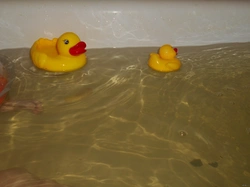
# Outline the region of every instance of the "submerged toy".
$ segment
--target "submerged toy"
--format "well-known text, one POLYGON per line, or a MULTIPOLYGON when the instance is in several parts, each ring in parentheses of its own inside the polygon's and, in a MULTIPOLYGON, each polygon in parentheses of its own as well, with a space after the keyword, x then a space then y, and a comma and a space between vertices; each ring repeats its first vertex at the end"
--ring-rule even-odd
POLYGON ((2 77, 0 73, 0 107, 4 101, 7 94, 7 90, 8 91, 6 87, 7 83, 7 79, 3 76, 2 77))
POLYGON ((74 33, 70 32, 66 32, 57 39, 56 37, 52 40, 41 38, 35 42, 31 48, 30 53, 34 65, 41 69, 49 71, 58 72, 67 72, 76 70, 82 67, 86 64, 86 55, 84 54, 86 51, 86 43, 80 40, 78 36, 74 33))
POLYGON ((3 170, 0 171, 0 186, 3 187, 47 187, 70 187, 65 185, 60 184, 54 180, 50 179, 43 179, 31 173, 27 170, 23 168, 14 167, 9 169, 3 170))
POLYGON ((42 104, 38 101, 27 100, 19 101, 6 101, 6 99, 9 89, 8 85, 9 87, 8 81, 5 77, 0 75, 0 112, 15 111, 13 110, 20 109, 25 109, 30 110, 34 113, 37 114, 41 112, 42 112, 42 104))
POLYGON ((10 92, 10 87, 12 80, 11 78, 9 81, 9 76, 8 76, 10 72, 6 70, 6 69, 4 66, 1 62, 3 59, 2 60, 0 55, 0 112, 15 111, 13 110, 24 109, 31 110, 32 112, 36 114, 42 112, 42 105, 39 101, 31 100, 17 100, 7 101, 6 97, 7 97, 9 90, 10 92))
POLYGON ((2 59, 0 59, 0 107, 4 101, 6 97, 7 93, 9 90, 8 84, 6 71, 2 63, 1 64, 2 59))
POLYGON ((167 44, 168 45, 163 45, 159 50, 159 54, 153 53, 150 54, 150 59, 149 57, 148 65, 153 69, 157 71, 164 72, 169 72, 178 70, 181 66, 181 62, 176 58, 177 52, 177 48, 173 48, 172 46, 167 44))

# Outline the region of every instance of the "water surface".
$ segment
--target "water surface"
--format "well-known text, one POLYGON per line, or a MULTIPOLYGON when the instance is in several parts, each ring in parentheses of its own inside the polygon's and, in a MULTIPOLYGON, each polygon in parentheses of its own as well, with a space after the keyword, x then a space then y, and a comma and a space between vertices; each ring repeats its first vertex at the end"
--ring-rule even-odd
POLYGON ((156 52, 157 48, 92 49, 87 50, 88 64, 83 68, 74 72, 63 74, 48 73, 35 68, 29 58, 29 48, 0 50, 0 55, 8 57, 8 62, 5 66, 13 66, 11 90, 9 96, 12 100, 36 99, 42 102, 44 111, 37 115, 25 110, 5 113, 0 113, 0 170, 16 167, 22 167, 42 178, 51 178, 62 184, 77 187, 171 187, 197 186, 209 187, 250 185, 250 61, 250 43, 222 44, 198 47, 179 47, 178 58, 183 62, 180 71, 169 73, 160 73, 149 68, 147 62, 150 52, 156 52))

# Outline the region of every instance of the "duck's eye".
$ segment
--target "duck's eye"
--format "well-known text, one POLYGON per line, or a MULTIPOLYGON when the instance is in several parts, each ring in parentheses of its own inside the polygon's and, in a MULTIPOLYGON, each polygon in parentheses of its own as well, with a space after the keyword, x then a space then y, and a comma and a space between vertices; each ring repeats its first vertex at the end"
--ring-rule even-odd
POLYGON ((69 42, 66 38, 65 40, 63 40, 65 44, 69 44, 69 42))

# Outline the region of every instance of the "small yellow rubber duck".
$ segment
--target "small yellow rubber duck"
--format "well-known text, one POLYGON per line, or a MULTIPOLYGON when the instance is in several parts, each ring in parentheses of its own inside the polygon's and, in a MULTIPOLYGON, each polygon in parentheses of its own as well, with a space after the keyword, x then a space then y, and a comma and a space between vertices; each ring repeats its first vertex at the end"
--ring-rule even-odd
POLYGON ((157 71, 164 72, 169 72, 178 70, 181 66, 181 64, 180 60, 176 58, 177 52, 177 48, 174 48, 170 45, 167 44, 160 47, 159 52, 159 54, 153 53, 151 53, 149 58, 148 65, 153 69, 157 71))
POLYGON ((41 69, 54 72, 67 72, 76 70, 82 67, 86 64, 86 55, 84 54, 86 51, 86 43, 80 40, 80 39, 75 33, 71 32, 67 32, 63 34, 58 38, 59 39, 55 38, 52 40, 41 38, 35 42, 31 48, 30 52, 31 58, 35 66, 41 69))

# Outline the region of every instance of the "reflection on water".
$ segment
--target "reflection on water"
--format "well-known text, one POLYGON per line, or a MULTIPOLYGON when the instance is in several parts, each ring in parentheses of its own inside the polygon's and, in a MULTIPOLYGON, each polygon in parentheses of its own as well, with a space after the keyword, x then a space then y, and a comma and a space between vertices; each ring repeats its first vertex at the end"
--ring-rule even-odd
POLYGON ((250 183, 250 140, 249 132, 245 130, 250 128, 250 50, 250 43, 243 44, 225 44, 197 47, 180 47, 178 56, 183 64, 181 70, 173 73, 161 73, 151 70, 147 65, 147 60, 151 52, 156 52, 157 48, 96 49, 89 49, 87 53, 88 63, 84 68, 74 72, 63 74, 47 73, 34 67, 29 58, 29 49, 10 49, 0 51, 1 54, 9 57, 15 71, 10 94, 10 99, 35 99, 43 102, 43 113, 36 115, 27 111, 0 113, 0 170, 15 167, 25 168, 39 177, 54 179, 60 183, 74 187, 86 186, 115 187, 149 186, 156 187, 207 186, 239 186, 250 183))

